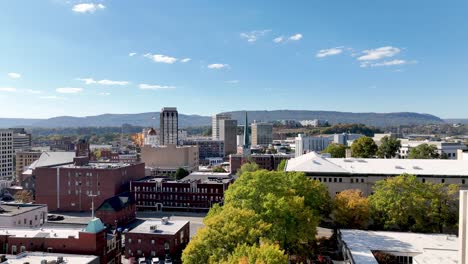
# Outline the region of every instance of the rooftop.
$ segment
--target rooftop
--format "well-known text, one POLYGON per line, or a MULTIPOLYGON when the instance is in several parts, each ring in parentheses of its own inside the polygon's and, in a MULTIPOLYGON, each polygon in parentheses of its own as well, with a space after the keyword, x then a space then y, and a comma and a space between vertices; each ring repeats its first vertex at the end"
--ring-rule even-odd
POLYGON ((85 165, 76 165, 72 163, 55 166, 52 167, 58 168, 62 168, 79 169, 116 169, 131 166, 131 164, 123 163, 115 163, 97 162, 90 162, 85 165))
POLYGON ((30 204, 10 203, 3 203, 1 204, 0 205, 0 217, 8 216, 13 216, 21 214, 27 212, 36 210, 41 208, 45 208, 47 212, 47 205, 39 204, 30 204))
POLYGON ((309 153, 287 161, 286 171, 298 171, 314 173, 357 174, 370 175, 398 175, 406 173, 417 175, 434 175, 457 176, 468 176, 468 161, 460 160, 423 159, 372 159, 350 158, 326 158, 314 152, 309 153))
POLYGON ((434 264, 436 263, 453 264, 457 263, 458 253, 458 237, 441 234, 424 234, 414 233, 392 232, 375 231, 353 230, 341 230, 341 238, 346 244, 351 253, 355 263, 366 264, 378 264, 372 253, 373 250, 390 253, 396 256, 413 256, 413 263, 424 264, 434 264))
POLYGON ((93 263, 98 260, 98 256, 86 255, 77 255, 57 253, 32 252, 25 252, 17 255, 6 255, 7 261, 0 263, 3 264, 12 264, 35 263, 41 263, 42 260, 46 260, 51 262, 55 260, 59 257, 63 257, 64 263, 83 264, 93 263))
POLYGON ((142 233, 153 234, 170 235, 174 235, 186 225, 189 224, 189 221, 181 220, 169 220, 166 224, 162 224, 162 219, 160 220, 146 220, 144 221, 140 224, 128 232, 131 233, 142 233), (154 230, 151 228, 155 227, 155 229, 154 230))

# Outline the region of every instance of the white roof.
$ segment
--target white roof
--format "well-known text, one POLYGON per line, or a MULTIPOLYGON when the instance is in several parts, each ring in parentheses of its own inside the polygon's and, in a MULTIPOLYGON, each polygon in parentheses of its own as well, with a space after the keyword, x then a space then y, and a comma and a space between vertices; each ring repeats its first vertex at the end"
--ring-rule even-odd
POLYGON ((189 221, 181 220, 171 220, 166 224, 162 224, 160 220, 159 221, 155 220, 145 220, 145 221, 128 232, 131 233, 152 233, 166 235, 173 235, 175 234, 185 226, 185 225, 189 223, 189 221), (156 230, 151 230, 151 226, 156 226, 156 230))
POLYGON ((434 175, 457 176, 468 176, 468 161, 464 160, 421 159, 371 159, 349 158, 326 158, 312 152, 287 161, 286 171, 297 171, 319 173, 337 173, 362 174, 397 175, 405 173, 417 175, 434 175))
POLYGON ((80 228, 55 228, 49 227, 47 228, 16 228, 0 229, 0 235, 9 235, 19 237, 36 237, 57 238, 64 238, 73 237, 78 238, 79 234, 84 229, 80 228))
POLYGON ((38 162, 36 163, 34 168, 39 167, 50 166, 60 164, 64 164, 72 162, 75 156, 75 152, 43 152, 38 160, 38 162))
POLYGON ((7 261, 0 263, 5 264, 13 264, 34 263, 39 263, 43 260, 52 261, 56 260, 59 256, 63 257, 64 263, 83 264, 87 264, 92 262, 98 259, 98 256, 86 255, 77 255, 57 253, 30 252, 26 252, 16 255, 6 255, 7 261))
POLYGON ((457 263, 458 253, 458 237, 442 234, 426 234, 414 233, 392 232, 375 231, 353 230, 341 230, 341 239, 346 243, 347 247, 350 251, 355 263, 366 264, 378 264, 371 251, 376 250, 386 252, 398 256, 413 256, 413 263, 424 264, 453 264, 457 263))

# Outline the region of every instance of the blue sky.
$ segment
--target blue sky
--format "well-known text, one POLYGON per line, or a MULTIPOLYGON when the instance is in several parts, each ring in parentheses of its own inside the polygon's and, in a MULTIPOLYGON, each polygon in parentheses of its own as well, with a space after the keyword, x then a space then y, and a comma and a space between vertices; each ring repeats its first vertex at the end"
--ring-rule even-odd
POLYGON ((468 117, 468 15, 468 2, 460 0, 450 1, 380 1, 370 0, 342 1, 330 0, 278 1, 134 0, 72 1, 49 0, 0 0, 0 117, 26 117, 43 118, 64 115, 82 116, 109 113, 133 113, 158 111, 165 106, 177 106, 180 113, 208 115, 221 111, 290 109, 365 112, 387 112, 410 111, 434 114, 443 117, 468 117))

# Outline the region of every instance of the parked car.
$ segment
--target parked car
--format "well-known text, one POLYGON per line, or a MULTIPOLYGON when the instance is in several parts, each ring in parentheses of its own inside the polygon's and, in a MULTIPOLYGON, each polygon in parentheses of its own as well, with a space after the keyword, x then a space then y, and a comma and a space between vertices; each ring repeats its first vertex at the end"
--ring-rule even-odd
POLYGON ((160 264, 160 261, 158 257, 154 257, 156 258, 152 258, 151 263, 152 264, 160 264))

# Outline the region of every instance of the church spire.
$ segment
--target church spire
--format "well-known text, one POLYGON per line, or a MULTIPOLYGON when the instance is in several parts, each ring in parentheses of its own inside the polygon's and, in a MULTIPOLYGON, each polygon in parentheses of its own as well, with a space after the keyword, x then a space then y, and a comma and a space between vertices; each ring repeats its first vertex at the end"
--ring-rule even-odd
POLYGON ((249 129, 248 122, 248 115, 246 110, 245 114, 245 118, 244 135, 244 148, 250 148, 249 137, 249 132, 248 127, 249 129))

